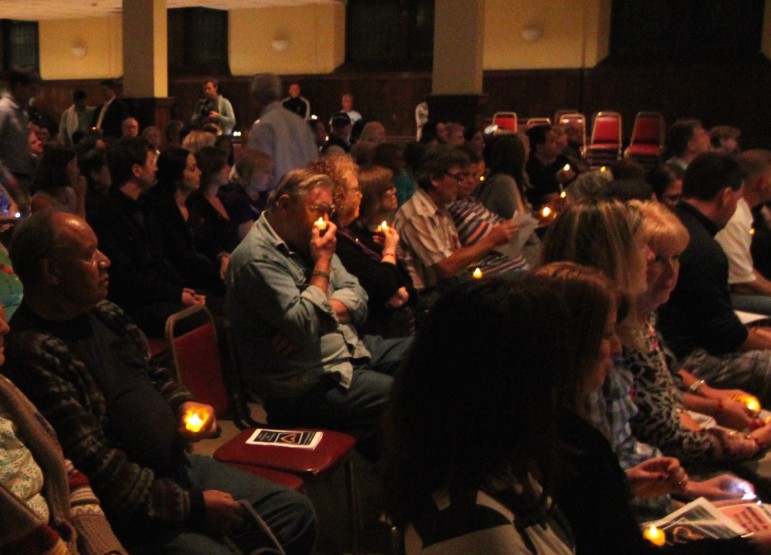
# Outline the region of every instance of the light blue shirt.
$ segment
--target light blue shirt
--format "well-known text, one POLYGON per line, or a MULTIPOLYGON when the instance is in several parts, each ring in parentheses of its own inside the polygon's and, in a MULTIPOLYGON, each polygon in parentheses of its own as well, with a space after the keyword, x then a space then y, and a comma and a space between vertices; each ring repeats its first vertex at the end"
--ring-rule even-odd
POLYGON ((296 252, 278 236, 263 213, 239 246, 233 251, 226 279, 227 291, 226 306, 243 375, 249 389, 265 398, 288 398, 302 395, 315 386, 323 375, 328 374, 346 389, 350 386, 354 366, 367 361, 371 355, 357 335, 356 326, 363 323, 367 315, 367 296, 356 277, 347 272, 337 256, 332 257, 328 292, 323 291, 309 282, 313 266, 308 257, 296 252), (353 321, 349 324, 341 324, 328 300, 339 300, 347 309, 353 321), (279 334, 296 348, 293 352, 282 356, 274 350, 273 341, 279 334))
POLYGON ((270 155, 274 162, 274 177, 271 186, 275 187, 283 176, 291 170, 304 167, 310 162, 318 157, 317 147, 308 123, 299 116, 283 108, 280 102, 276 101, 267 106, 260 114, 259 118, 254 124, 249 136, 249 148, 259 150, 270 155))

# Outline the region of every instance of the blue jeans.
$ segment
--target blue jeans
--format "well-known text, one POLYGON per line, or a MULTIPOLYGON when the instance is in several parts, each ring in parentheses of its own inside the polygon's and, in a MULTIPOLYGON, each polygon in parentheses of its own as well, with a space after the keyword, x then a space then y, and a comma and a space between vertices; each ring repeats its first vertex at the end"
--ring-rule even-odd
MULTIPOLYGON (((200 491, 217 490, 229 493, 237 500, 247 499, 270 528, 288 554, 310 554, 315 538, 315 512, 310 502, 304 495, 207 457, 191 454, 187 454, 189 466, 181 471, 180 481, 190 483, 193 489, 200 491)), ((121 535, 120 539, 131 553, 195 555, 213 554, 218 555, 233 555, 220 537, 208 535, 201 531, 182 528, 165 531, 136 530, 129 534, 121 535)))
POLYGON ((411 338, 384 339, 379 336, 365 336, 363 340, 372 356, 367 363, 355 364, 351 384, 348 389, 344 389, 330 376, 322 376, 317 384, 305 394, 299 397, 266 401, 266 409, 270 423, 286 426, 309 426, 348 431, 366 431, 378 428, 388 399, 393 379, 392 375, 400 364, 411 344, 411 338))

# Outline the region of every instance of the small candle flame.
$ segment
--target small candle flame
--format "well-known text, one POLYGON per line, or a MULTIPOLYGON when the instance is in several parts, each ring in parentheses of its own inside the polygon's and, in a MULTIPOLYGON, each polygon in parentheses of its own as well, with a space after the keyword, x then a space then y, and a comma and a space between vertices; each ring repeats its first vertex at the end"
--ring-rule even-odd
POLYGON ((473 278, 477 279, 481 279, 483 275, 483 273, 479 267, 477 267, 473 272, 472 274, 473 278))
POLYGON ((606 172, 607 170, 606 166, 601 166, 600 171, 601 172, 606 172))
POLYGON ((547 218, 551 214, 552 210, 547 206, 545 206, 541 211, 541 213, 542 217, 547 218))
POLYGON ((569 169, 571 169, 569 164, 565 164, 562 169, 562 170, 566 172, 571 170, 569 169))
POLYGON ((326 229, 328 224, 327 223, 321 216, 315 223, 315 225, 318 229, 322 231, 326 229))
POLYGON ((752 395, 734 395, 732 399, 745 405, 748 409, 754 413, 758 413, 762 408, 758 398, 752 395))
POLYGON ((192 432, 199 432, 202 428, 204 424, 204 421, 201 417, 198 412, 191 412, 186 414, 184 420, 186 429, 192 432))
POLYGON ((565 190, 561 191, 559 197, 565 199, 567 195, 565 190))
POLYGON ((755 229, 753 226, 749 231, 750 235, 754 235, 755 233, 755 229))
POLYGON ((377 228, 377 232, 381 232, 389 230, 388 229, 387 221, 383 221, 377 228))
POLYGON ((665 533, 661 530, 655 526, 651 526, 643 532, 643 537, 645 538, 656 546, 660 547, 664 545, 666 541, 665 533))

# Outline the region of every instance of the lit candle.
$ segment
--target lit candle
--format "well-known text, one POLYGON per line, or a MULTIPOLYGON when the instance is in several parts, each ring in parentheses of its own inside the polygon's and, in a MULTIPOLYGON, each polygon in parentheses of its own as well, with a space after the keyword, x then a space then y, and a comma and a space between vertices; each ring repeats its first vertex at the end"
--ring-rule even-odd
POLYGON ((386 221, 383 221, 377 228, 377 232, 383 232, 388 230, 388 226, 386 221))
POLYGON ((315 223, 315 225, 318 229, 322 231, 326 229, 328 224, 327 223, 321 216, 315 223))
POLYGON ((477 279, 481 279, 483 275, 483 273, 479 267, 477 267, 473 272, 472 274, 473 278, 477 279))
POLYGON ((750 235, 754 235, 755 234, 755 230, 753 226, 751 229, 750 227, 749 233, 750 235))
POLYGON ((204 424, 204 419, 202 419, 198 411, 191 411, 186 413, 184 418, 185 426, 188 431, 195 432, 199 432, 202 428, 204 424))
POLYGON ((607 170, 606 166, 601 166, 600 171, 601 172, 606 172, 607 170))
POLYGON ((666 539, 665 533, 661 530, 655 526, 651 526, 643 532, 643 537, 645 538, 656 546, 660 547, 665 545, 666 539))
POLYGON ((733 395, 732 399, 745 405, 747 409, 755 413, 759 412, 761 409, 761 405, 759 401, 755 396, 749 395, 733 395))
POLYGON ((560 198, 566 198, 567 194, 566 196, 566 191, 562 190, 560 193, 560 198))
POLYGON ((548 206, 546 206, 541 210, 541 214, 543 218, 548 218, 552 211, 548 206))
POLYGON ((569 164, 565 164, 562 169, 565 172, 570 171, 570 166, 569 164))

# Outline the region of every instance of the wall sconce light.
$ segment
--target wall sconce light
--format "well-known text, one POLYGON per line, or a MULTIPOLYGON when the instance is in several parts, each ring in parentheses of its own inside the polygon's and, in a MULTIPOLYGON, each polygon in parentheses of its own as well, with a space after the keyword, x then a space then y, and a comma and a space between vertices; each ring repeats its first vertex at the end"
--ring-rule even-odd
POLYGON ((74 57, 79 59, 85 57, 87 50, 86 46, 81 42, 78 41, 73 43, 71 47, 71 52, 74 57))
POLYGON ((523 27, 521 32, 521 36, 524 41, 528 43, 532 43, 536 42, 542 38, 544 30, 542 24, 536 24, 529 24, 523 27))
POLYGON ((283 52, 288 48, 289 44, 289 40, 282 38, 274 38, 271 43, 273 49, 278 52, 283 52))

